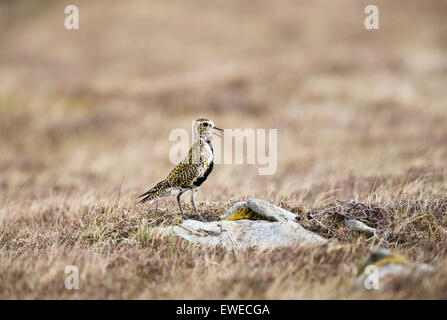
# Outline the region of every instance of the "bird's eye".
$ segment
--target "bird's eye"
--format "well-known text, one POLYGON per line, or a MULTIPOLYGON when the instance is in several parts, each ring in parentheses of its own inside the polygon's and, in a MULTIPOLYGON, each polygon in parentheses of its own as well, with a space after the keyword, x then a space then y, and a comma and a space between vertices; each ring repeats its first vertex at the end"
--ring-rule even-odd
POLYGON ((207 127, 208 125, 208 123, 204 123, 204 126, 207 127))

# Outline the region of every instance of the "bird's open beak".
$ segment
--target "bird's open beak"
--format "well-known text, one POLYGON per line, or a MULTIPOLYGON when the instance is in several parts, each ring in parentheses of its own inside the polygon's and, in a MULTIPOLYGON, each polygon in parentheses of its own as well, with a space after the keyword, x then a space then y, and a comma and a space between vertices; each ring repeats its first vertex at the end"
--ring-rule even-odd
MULTIPOLYGON (((217 127, 214 127, 212 128, 220 131, 224 131, 224 130, 217 127)), ((221 137, 222 136, 217 133, 213 131, 213 134, 221 138, 221 137)))

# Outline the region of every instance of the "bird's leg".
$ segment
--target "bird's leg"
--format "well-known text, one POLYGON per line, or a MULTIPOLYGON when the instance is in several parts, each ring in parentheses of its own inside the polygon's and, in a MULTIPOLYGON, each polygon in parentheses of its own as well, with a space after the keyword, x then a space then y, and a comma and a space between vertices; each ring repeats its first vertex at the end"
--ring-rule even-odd
POLYGON ((197 215, 199 219, 199 220, 204 221, 203 217, 200 214, 195 204, 194 199, 194 193, 197 191, 193 190, 192 189, 191 196, 191 203, 193 207, 195 212, 197 215))
POLYGON ((187 220, 189 219, 185 216, 181 205, 180 198, 183 193, 179 193, 177 196, 177 200, 180 210, 181 215, 183 219, 183 220, 187 220))

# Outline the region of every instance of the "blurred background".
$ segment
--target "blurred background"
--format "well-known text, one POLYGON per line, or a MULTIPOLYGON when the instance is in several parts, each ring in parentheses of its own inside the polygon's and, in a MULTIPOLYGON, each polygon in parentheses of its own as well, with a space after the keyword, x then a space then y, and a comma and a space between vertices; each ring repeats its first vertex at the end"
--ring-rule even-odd
POLYGON ((274 200, 298 198, 308 201, 329 193, 338 198, 350 198, 355 194, 369 191, 376 180, 401 182, 404 177, 444 172, 447 160, 447 2, 443 0, 360 1, 356 0, 325 1, 267 0, 245 1, 230 0, 158 1, 13 1, 1 0, 0 9, 0 197, 4 199, 46 199, 50 196, 67 195, 73 197, 91 192, 109 199, 120 187, 123 195, 134 197, 166 176, 172 166, 169 160, 169 132, 176 127, 191 130, 191 120, 206 116, 222 128, 278 128, 278 162, 276 175, 259 177, 257 166, 219 165, 201 189, 198 200, 223 200, 248 196, 256 196, 274 200), (380 9, 380 30, 365 30, 363 9, 372 3, 380 9), (65 5, 78 5, 80 13, 80 30, 64 29, 65 5))

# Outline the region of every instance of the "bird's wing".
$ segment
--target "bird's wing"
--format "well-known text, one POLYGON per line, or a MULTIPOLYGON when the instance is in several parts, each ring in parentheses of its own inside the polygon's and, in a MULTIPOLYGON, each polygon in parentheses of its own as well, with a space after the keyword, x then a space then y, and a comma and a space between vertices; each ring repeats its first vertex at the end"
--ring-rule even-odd
POLYGON ((175 168, 171 171, 166 180, 169 182, 172 187, 187 187, 191 186, 193 182, 200 173, 200 164, 197 164, 180 162, 175 168))
POLYGON ((193 156, 193 150, 196 150, 194 145, 189 151, 188 155, 177 164, 171 171, 168 176, 166 180, 170 183, 172 187, 189 187, 193 182, 198 175, 200 175, 201 165, 200 163, 195 163, 193 156))
POLYGON ((170 182, 172 186, 181 187, 190 187, 196 180, 204 175, 210 165, 211 161, 206 155, 201 153, 204 147, 202 140, 194 144, 189 151, 188 155, 171 171, 166 180, 170 182))

